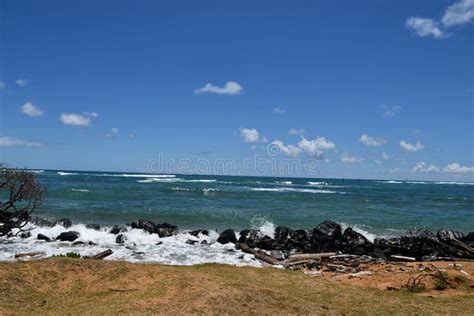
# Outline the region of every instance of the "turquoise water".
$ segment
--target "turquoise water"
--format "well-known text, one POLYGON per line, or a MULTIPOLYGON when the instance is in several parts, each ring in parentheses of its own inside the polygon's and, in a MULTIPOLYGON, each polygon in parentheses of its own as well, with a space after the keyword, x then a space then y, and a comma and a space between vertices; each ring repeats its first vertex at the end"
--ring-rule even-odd
POLYGON ((46 170, 37 173, 38 179, 48 190, 45 204, 36 214, 52 218, 68 217, 77 223, 95 223, 106 225, 130 222, 138 218, 144 218, 159 222, 168 222, 178 225, 180 229, 194 229, 201 228, 214 229, 259 227, 265 222, 297 228, 312 228, 325 219, 334 220, 348 226, 354 226, 373 235, 392 236, 413 228, 427 228, 433 230, 449 228, 465 231, 474 231, 474 187, 472 183, 363 180, 284 178, 189 175, 172 175, 156 176, 124 173, 64 171, 46 170))

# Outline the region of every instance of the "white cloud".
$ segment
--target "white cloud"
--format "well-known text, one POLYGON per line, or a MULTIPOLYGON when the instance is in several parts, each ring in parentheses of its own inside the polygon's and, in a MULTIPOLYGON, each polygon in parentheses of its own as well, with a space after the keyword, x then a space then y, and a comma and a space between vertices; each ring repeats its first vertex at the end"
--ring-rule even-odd
POLYGON ((304 129, 299 129, 291 128, 288 133, 290 135, 300 135, 304 134, 304 129))
POLYGON ((448 7, 444 14, 442 18, 442 22, 445 27, 450 27, 462 24, 471 22, 474 18, 474 0, 462 0, 456 3, 455 3, 448 7))
POLYGON ((98 116, 98 113, 96 112, 84 112, 84 115, 89 116, 95 118, 99 117, 98 116))
POLYGON ((415 172, 419 172, 428 173, 437 172, 441 170, 436 166, 432 164, 430 165, 429 165, 424 162, 419 162, 413 167, 412 171, 415 172))
POLYGON ((267 137, 264 136, 260 138, 260 141, 264 143, 268 143, 269 141, 267 137))
POLYGON ((400 145, 403 150, 409 152, 416 152, 423 149, 425 147, 419 142, 418 142, 415 144, 413 144, 404 140, 402 140, 401 142, 400 140, 400 145))
POLYGON ((236 82, 230 81, 226 83, 224 87, 219 87, 214 85, 210 83, 208 83, 202 88, 195 90, 194 93, 198 94, 211 93, 227 95, 234 95, 241 94, 243 90, 243 87, 239 84, 236 82))
POLYGON ((298 156, 301 152, 301 149, 296 146, 292 145, 287 145, 286 147, 283 142, 279 140, 276 140, 270 143, 279 147, 281 152, 285 153, 286 155, 294 157, 298 156))
POLYGON ((108 137, 117 137, 119 134, 119 129, 117 128, 111 128, 110 132, 105 135, 108 137))
POLYGON ((4 81, 0 81, 0 90, 3 90, 6 86, 5 82, 4 81))
POLYGON ((0 137, 0 146, 42 146, 43 144, 39 142, 33 142, 20 139, 6 136, 4 137, 0 137))
POLYGON ((363 160, 362 159, 355 156, 351 155, 348 153, 343 153, 340 157, 341 161, 344 163, 359 163, 363 160))
POLYGON ((381 107, 384 109, 383 116, 385 118, 389 118, 393 117, 399 113, 402 109, 402 107, 398 106, 388 106, 386 105, 381 107))
POLYGON ((430 18, 415 17, 411 17, 407 19, 406 24, 407 27, 412 30, 412 32, 418 36, 423 37, 428 36, 432 36, 435 38, 442 38, 446 37, 446 33, 441 30, 439 26, 439 23, 434 20, 430 18))
POLYGON ((19 79, 14 82, 20 87, 23 87, 27 85, 29 83, 25 80, 23 79, 19 79))
POLYGON ((249 128, 241 128, 239 129, 240 135, 243 138, 245 142, 258 142, 260 138, 259 133, 255 128, 247 129, 249 128))
POLYGON ((36 117, 41 116, 43 115, 43 111, 37 107, 31 102, 26 102, 21 108, 22 113, 23 113, 28 116, 36 117))
POLYGON ((129 133, 128 136, 130 139, 134 139, 136 137, 135 133, 129 133))
POLYGON ((329 140, 328 140, 324 137, 318 137, 313 140, 307 140, 305 137, 301 136, 301 140, 298 144, 298 147, 304 151, 308 152, 312 154, 318 155, 322 154, 324 150, 334 149, 336 144, 329 140))
POLYGON ((286 113, 286 110, 281 108, 276 107, 273 111, 274 114, 282 114, 286 113))
POLYGON ((444 167, 444 172, 451 173, 474 173, 474 166, 470 167, 466 166, 462 166, 458 163, 451 163, 444 167))
POLYGON ((382 152, 381 157, 383 160, 389 160, 390 159, 389 155, 385 152, 382 152))
POLYGON ((365 145, 370 146, 380 146, 386 144, 386 140, 379 138, 375 138, 371 137, 366 134, 364 134, 360 137, 359 141, 365 145))
POLYGON ((70 113, 62 113, 59 119, 64 125, 81 126, 86 126, 90 125, 91 121, 89 117, 78 114, 70 113))

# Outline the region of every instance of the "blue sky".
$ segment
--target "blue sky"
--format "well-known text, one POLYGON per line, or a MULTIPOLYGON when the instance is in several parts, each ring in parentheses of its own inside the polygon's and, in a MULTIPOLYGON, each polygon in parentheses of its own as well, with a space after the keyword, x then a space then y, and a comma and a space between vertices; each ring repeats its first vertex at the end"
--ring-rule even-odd
MULTIPOLYGON (((317 163, 317 171, 310 176, 474 181, 473 101, 474 95, 474 1, 226 1, 23 1, 1 0, 0 99, 0 160, 11 165, 46 169, 150 171, 150 162, 158 158, 200 160, 232 159, 239 166, 252 157, 317 163), (271 145, 279 150, 276 156, 267 154, 271 145)), ((166 171, 175 172, 183 169, 173 166, 166 171)), ((278 175, 278 171, 265 171, 265 175, 278 175)), ((255 170, 242 169, 247 174, 256 174, 255 170)), ((198 171, 190 167, 185 172, 198 171)))

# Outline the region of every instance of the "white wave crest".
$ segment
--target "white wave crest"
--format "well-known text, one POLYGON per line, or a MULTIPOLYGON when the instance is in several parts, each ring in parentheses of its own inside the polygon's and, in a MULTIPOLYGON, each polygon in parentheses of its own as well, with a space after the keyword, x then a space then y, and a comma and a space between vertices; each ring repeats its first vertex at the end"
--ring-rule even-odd
POLYGON ((90 192, 90 190, 86 189, 78 189, 75 188, 71 189, 71 191, 80 192, 90 192))
POLYGON ((57 172, 58 175, 63 176, 78 175, 78 173, 62 172, 57 172))
POLYGON ((317 193, 324 194, 334 194, 336 193, 343 194, 346 192, 340 192, 328 190, 310 189, 301 189, 284 187, 282 188, 251 188, 252 191, 267 192, 287 192, 304 193, 308 193, 319 194, 317 193))
POLYGON ((314 182, 311 181, 307 182, 307 185, 314 186, 326 186, 329 184, 326 182, 314 182))

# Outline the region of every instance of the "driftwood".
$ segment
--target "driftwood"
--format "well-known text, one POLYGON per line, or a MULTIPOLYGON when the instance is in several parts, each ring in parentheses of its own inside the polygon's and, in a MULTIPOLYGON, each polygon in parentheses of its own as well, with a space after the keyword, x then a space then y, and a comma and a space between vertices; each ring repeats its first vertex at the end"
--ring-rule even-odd
POLYGON ((336 253, 332 252, 334 253, 324 253, 304 254, 298 254, 290 255, 288 259, 288 262, 302 261, 305 260, 319 260, 325 258, 329 258, 332 256, 336 255, 336 253))
POLYGON ((247 244, 241 243, 236 243, 236 248, 244 252, 254 255, 256 259, 272 265, 277 265, 282 263, 282 261, 280 261, 262 251, 250 248, 247 244))
POLYGON ((92 259, 101 260, 108 256, 112 255, 113 254, 112 250, 108 249, 108 250, 102 252, 91 257, 90 258, 92 259))
POLYGON ((35 252, 19 253, 15 254, 15 258, 18 258, 30 256, 31 257, 40 255, 44 255, 46 253, 39 251, 33 251, 35 252))
POLYGON ((402 256, 397 255, 393 255, 390 257, 398 260, 409 261, 416 261, 416 258, 412 257, 402 256))

